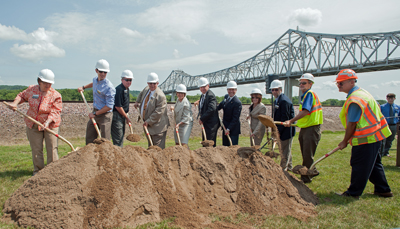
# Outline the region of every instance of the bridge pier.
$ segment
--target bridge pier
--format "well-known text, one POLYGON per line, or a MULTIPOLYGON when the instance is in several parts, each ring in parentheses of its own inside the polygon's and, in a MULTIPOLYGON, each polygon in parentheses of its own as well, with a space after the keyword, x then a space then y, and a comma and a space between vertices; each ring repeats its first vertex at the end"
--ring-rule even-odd
POLYGON ((171 102, 175 102, 175 98, 176 92, 175 91, 171 93, 171 102))
POLYGON ((292 100, 293 94, 292 87, 294 86, 298 86, 298 80, 296 79, 290 78, 286 78, 285 81, 284 90, 284 94, 291 100, 292 100))

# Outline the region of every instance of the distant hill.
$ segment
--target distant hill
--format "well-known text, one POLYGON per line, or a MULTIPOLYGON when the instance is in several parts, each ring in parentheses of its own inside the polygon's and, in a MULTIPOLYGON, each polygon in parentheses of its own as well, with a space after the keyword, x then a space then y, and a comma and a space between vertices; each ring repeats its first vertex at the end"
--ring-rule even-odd
POLYGON ((16 85, 0 85, 0 90, 4 89, 9 90, 15 90, 26 89, 27 87, 28 86, 16 85))

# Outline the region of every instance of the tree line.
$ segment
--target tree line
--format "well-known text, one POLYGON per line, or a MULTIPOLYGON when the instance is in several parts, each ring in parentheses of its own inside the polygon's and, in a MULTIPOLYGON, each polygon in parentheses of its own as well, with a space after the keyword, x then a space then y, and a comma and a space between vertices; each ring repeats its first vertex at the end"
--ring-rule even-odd
MULTIPOLYGON (((25 86, 15 85, 11 86, 7 85, 0 85, 0 100, 14 100, 17 95, 28 87, 25 86)), ((62 100, 66 102, 71 101, 83 101, 81 96, 76 89, 56 89, 62 96, 62 100)), ((328 99, 320 103, 324 106, 344 106, 345 100, 332 99, 328 99)), ((93 101, 93 94, 91 88, 84 90, 84 94, 87 101, 93 101)), ((135 102, 138 95, 139 95, 140 91, 130 91, 130 101, 135 102)), ((200 99, 200 94, 195 95, 187 95, 188 100, 192 103, 200 99)), ((238 97, 240 101, 244 104, 251 104, 251 98, 243 96, 242 97, 238 97)), ((293 96, 292 101, 294 105, 299 105, 299 96, 293 96)), ((262 103, 266 104, 268 105, 272 103, 271 98, 262 98, 262 103)), ((217 101, 218 103, 223 102, 224 96, 216 96, 217 101)), ((378 104, 382 104, 386 103, 386 100, 377 100, 378 104)), ((171 95, 166 95, 167 101, 171 103, 171 95)))

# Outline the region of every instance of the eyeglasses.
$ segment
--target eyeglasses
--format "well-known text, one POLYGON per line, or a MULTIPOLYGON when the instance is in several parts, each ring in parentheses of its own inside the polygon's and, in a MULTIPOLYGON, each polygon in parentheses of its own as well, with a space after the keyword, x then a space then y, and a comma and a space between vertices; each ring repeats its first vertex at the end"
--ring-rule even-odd
POLYGON ((125 81, 130 82, 133 80, 131 79, 124 79, 125 81))
POLYGON ((299 85, 306 85, 308 83, 306 82, 299 82, 299 85))
POLYGON ((271 91, 279 91, 279 89, 271 89, 271 91))
POLYGON ((99 71, 99 73, 103 73, 107 74, 107 72, 105 71, 99 71))

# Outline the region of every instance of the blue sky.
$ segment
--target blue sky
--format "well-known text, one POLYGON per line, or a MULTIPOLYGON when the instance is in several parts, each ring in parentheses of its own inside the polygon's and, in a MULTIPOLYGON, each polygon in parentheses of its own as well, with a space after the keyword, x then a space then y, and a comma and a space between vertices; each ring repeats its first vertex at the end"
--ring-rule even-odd
MULTIPOLYGON (((17 0, 0 2, 0 85, 30 85, 36 83, 36 77, 40 70, 46 68, 52 69, 56 76, 54 88, 76 88, 91 81, 95 76, 94 67, 97 60, 105 58, 110 64, 111 71, 107 76, 115 86, 119 85, 121 72, 126 69, 132 70, 135 78, 130 90, 140 90, 145 86, 148 73, 156 71, 162 83, 174 69, 180 69, 192 75, 197 75, 217 71, 237 64, 251 57, 269 45, 290 28, 294 29, 298 26, 303 30, 320 33, 345 34, 387 32, 400 30, 400 1, 394 0, 373 1, 369 0, 349 0, 323 1, 305 0, 301 1, 283 0, 278 1, 264 0, 221 0, 217 1, 199 0, 146 1, 142 0, 98 0, 94 1, 58 0, 45 1, 17 0)), ((358 85, 368 90, 378 99, 384 99, 388 92, 398 92, 400 70, 391 71, 359 74, 360 79, 358 85)), ((335 76, 317 78, 314 89, 323 101, 329 98, 345 99, 345 94, 337 92, 337 88, 332 82, 335 76)), ((264 84, 239 86, 238 96, 248 96, 252 88, 257 87, 264 90, 264 84)), ((226 93, 226 89, 213 89, 220 97, 226 93)))

